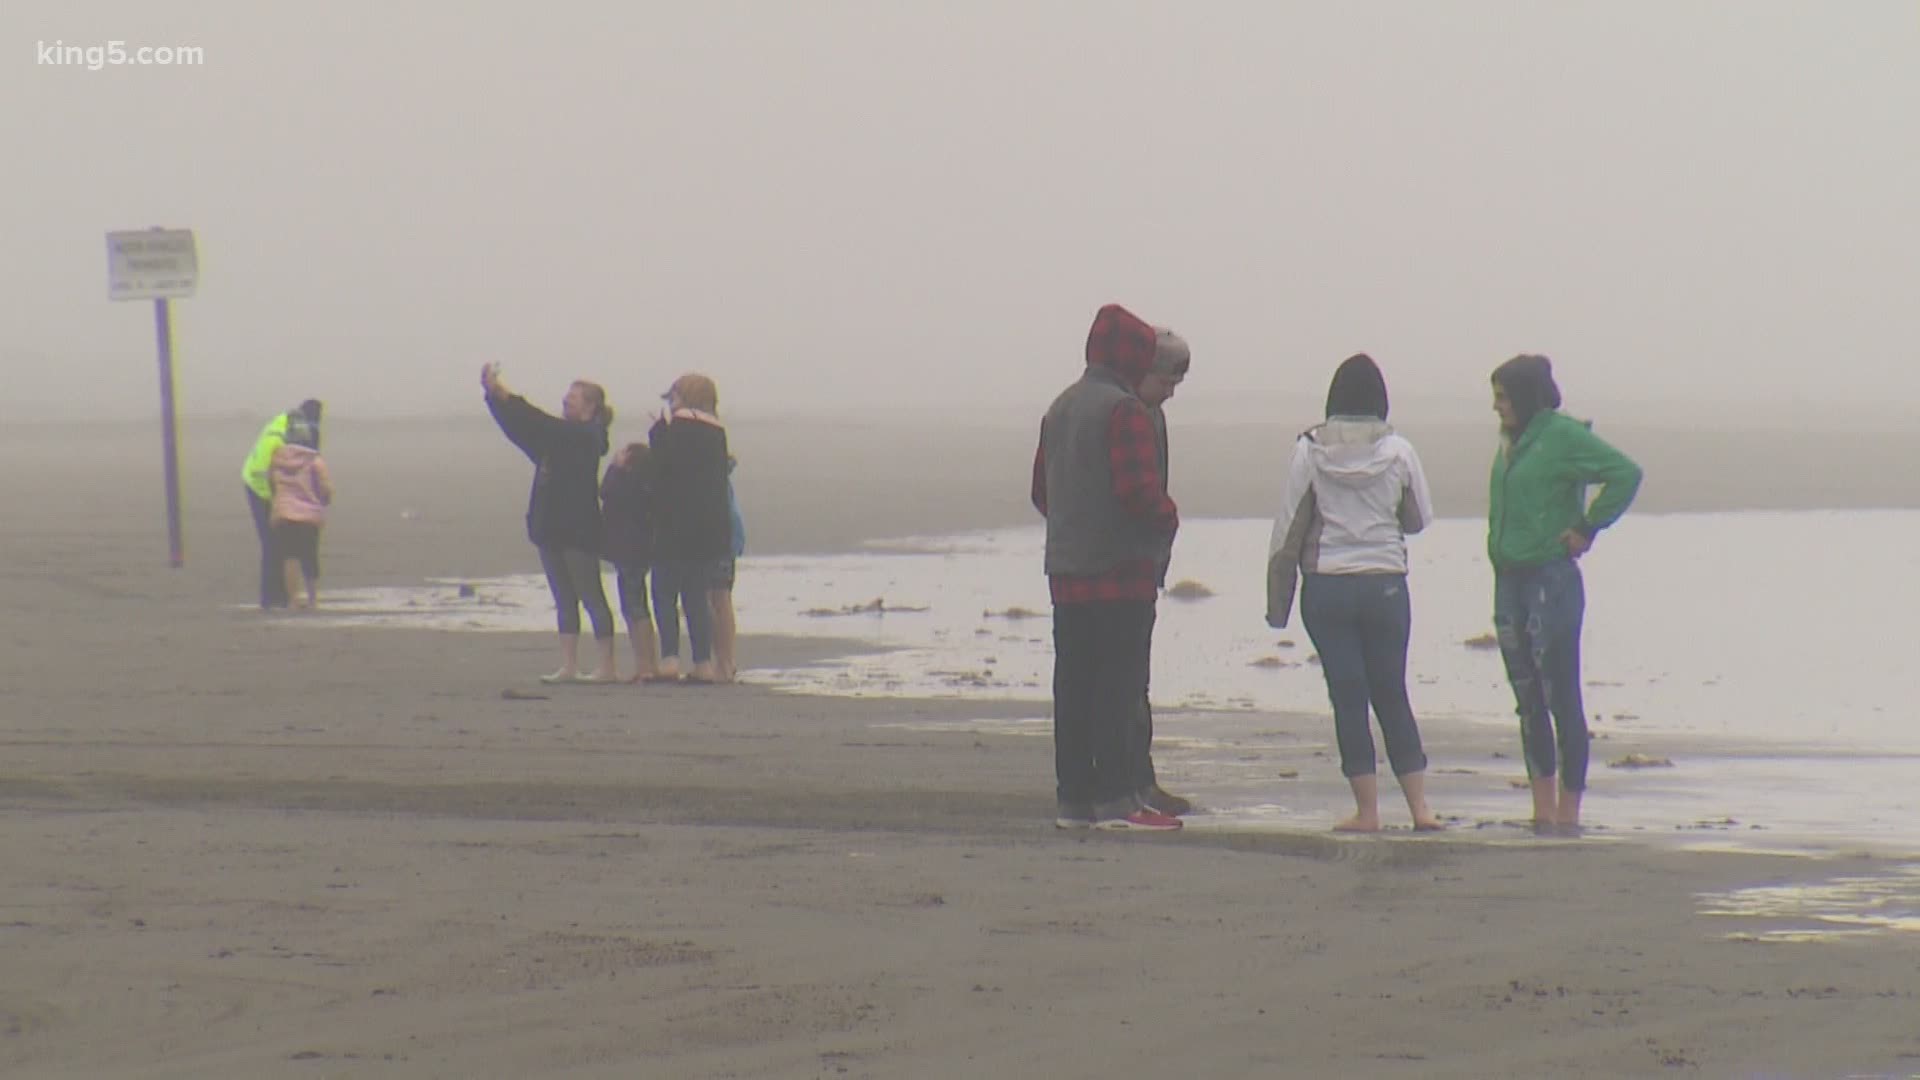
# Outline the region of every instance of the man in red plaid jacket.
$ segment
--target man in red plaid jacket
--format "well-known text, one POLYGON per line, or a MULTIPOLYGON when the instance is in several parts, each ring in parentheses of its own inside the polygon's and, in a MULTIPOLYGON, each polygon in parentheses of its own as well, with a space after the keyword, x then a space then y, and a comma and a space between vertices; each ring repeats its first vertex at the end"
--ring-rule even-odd
POLYGON ((1178 527, 1178 510, 1167 493, 1165 428, 1158 411, 1187 373, 1191 350, 1173 331, 1153 327, 1117 304, 1101 308, 1088 335, 1084 375, 1056 398, 1043 421, 1033 472, 1032 502, 1047 520, 1046 566, 1054 608, 1054 725, 1059 826, 1168 831, 1179 828, 1187 803, 1160 790, 1152 777, 1148 685, 1155 606, 1178 527))

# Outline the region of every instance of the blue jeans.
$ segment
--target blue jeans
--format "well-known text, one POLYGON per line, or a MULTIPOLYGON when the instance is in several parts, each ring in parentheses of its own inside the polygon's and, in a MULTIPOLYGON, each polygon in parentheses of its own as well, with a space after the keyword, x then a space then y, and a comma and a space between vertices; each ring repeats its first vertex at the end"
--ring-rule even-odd
POLYGON ((1343 774, 1349 778, 1374 775, 1377 761, 1369 720, 1369 707, 1381 726, 1390 765, 1397 777, 1424 771, 1427 763, 1405 682, 1411 623, 1410 599, 1405 574, 1370 573, 1343 575, 1307 574, 1303 583, 1300 602, 1303 623, 1319 654, 1333 710, 1343 774))
POLYGON ((662 659, 678 658, 681 610, 684 605, 692 661, 695 665, 706 664, 711 657, 712 639, 712 611, 708 594, 715 574, 713 560, 662 560, 653 565, 652 592, 654 615, 662 659))
POLYGON ((1527 768, 1531 778, 1552 778, 1558 771, 1563 789, 1580 792, 1586 788, 1590 738, 1582 699, 1579 650, 1585 603, 1583 578, 1577 565, 1569 558, 1534 567, 1496 570, 1494 620, 1499 645, 1516 701, 1527 768))

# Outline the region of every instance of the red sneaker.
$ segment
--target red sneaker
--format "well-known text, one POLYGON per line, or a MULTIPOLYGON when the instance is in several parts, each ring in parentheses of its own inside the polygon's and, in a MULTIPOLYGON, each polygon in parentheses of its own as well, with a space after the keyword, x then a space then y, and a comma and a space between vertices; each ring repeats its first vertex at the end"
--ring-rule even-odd
POLYGON ((1151 809, 1141 808, 1123 817, 1100 820, 1093 825, 1097 829, 1112 831, 1178 831, 1184 824, 1177 818, 1151 809))

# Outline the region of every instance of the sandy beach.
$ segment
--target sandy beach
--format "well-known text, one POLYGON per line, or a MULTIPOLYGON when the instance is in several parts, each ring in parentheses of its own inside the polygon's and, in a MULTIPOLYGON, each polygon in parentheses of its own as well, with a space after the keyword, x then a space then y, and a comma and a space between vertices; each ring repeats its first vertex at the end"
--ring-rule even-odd
MULTIPOLYGON (((1504 828, 1343 840, 1310 830, 1208 831, 1153 837, 1065 834, 1051 828, 1051 747, 1031 735, 955 729, 959 721, 1044 715, 1046 704, 805 697, 766 687, 540 689, 532 677, 552 665, 551 636, 341 629, 248 611, 256 557, 235 474, 250 425, 188 433, 188 566, 168 571, 149 431, 74 440, 14 429, 3 438, 0 666, 0 1073, 8 1077, 1089 1077, 1920 1076, 1920 880, 1911 861, 1837 849, 1801 856, 1711 853, 1612 837, 1541 841, 1504 828), (1841 913, 1848 891, 1879 897, 1878 918, 1841 913)), ((329 585, 385 584, 532 569, 518 523, 526 475, 508 448, 422 431, 330 446, 345 500, 323 550, 329 585)), ((844 544, 848 505, 891 516, 870 535, 988 524, 1007 507, 980 487, 918 492, 919 506, 888 506, 889 476, 858 484, 846 504, 746 487, 751 533, 766 550, 844 544)), ((752 636, 741 647, 749 667, 790 667, 843 653, 833 641, 752 636)), ((1345 795, 1330 763, 1275 792, 1332 806, 1345 795)), ((1276 729, 1320 732, 1322 715, 1273 715, 1276 729)))

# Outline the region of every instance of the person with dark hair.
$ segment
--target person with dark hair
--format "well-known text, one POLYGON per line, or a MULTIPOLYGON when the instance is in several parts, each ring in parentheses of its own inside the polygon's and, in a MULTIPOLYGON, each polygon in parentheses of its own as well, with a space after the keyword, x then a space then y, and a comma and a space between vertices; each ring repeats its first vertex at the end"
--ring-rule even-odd
POLYGON ((265 425, 243 464, 242 476, 250 511, 261 548, 259 605, 262 610, 288 607, 290 600, 280 552, 276 549, 271 521, 273 494, 270 474, 275 454, 286 441, 289 424, 298 420, 311 432, 312 448, 318 450, 322 403, 316 399, 307 399, 293 409, 277 415, 265 425))
POLYGON ((1181 829, 1181 819, 1143 802, 1141 784, 1150 782, 1147 705, 1156 599, 1164 580, 1178 527, 1178 509, 1167 492, 1164 431, 1153 415, 1188 372, 1191 356, 1187 343, 1172 331, 1154 327, 1117 304, 1100 308, 1087 337, 1083 375, 1056 398, 1043 419, 1032 477, 1031 502, 1046 519, 1045 567, 1054 608, 1054 729, 1057 810, 1055 822, 1059 828, 1164 831, 1181 829))
POLYGON ((616 567, 617 598, 634 650, 635 674, 628 682, 646 682, 658 673, 658 644, 649 601, 648 576, 653 558, 652 471, 649 446, 636 442, 623 446, 606 469, 600 488, 604 533, 602 555, 616 567))
POLYGON ((684 610, 692 666, 685 680, 706 685, 721 680, 713 652, 713 613, 710 592, 732 558, 732 530, 727 499, 729 460, 727 433, 717 414, 717 387, 710 377, 689 373, 678 378, 663 396, 668 408, 648 433, 654 461, 657 526, 652 586, 655 618, 661 649, 660 680, 679 680, 680 619, 684 610))
POLYGON ((529 539, 537 548, 555 602, 564 662, 559 670, 542 677, 543 682, 611 682, 616 675, 612 617, 601 578, 602 520, 598 481, 599 461, 608 451, 613 412, 600 385, 582 380, 573 381, 564 397, 561 416, 550 415, 506 388, 496 363, 482 367, 481 380, 490 412, 506 437, 536 465, 526 518, 529 539), (600 653, 600 666, 591 674, 582 675, 577 664, 581 605, 585 604, 600 653))
POLYGON ((1590 741, 1580 681, 1580 642, 1585 606, 1584 581, 1576 561, 1589 551, 1597 534, 1624 515, 1642 483, 1641 467, 1592 432, 1591 425, 1560 413, 1561 395, 1546 356, 1520 355, 1500 365, 1492 374, 1493 407, 1501 423, 1501 440, 1491 471, 1488 552, 1495 574, 1494 621, 1500 649, 1514 695, 1533 798, 1535 828, 1545 831, 1578 831, 1590 741), (1589 504, 1585 493, 1595 483, 1601 487, 1589 504))
POLYGON ((1295 443, 1269 548, 1267 623, 1276 629, 1288 625, 1298 578, 1301 617, 1318 652, 1332 707, 1342 770, 1352 790, 1357 812, 1333 826, 1339 832, 1374 832, 1380 829, 1376 755, 1368 712, 1379 722, 1388 755, 1417 831, 1444 827, 1425 800, 1424 777, 1427 761, 1405 683, 1411 622, 1406 536, 1422 531, 1432 519, 1431 500, 1421 461, 1412 444, 1387 424, 1389 405, 1384 377, 1371 357, 1358 353, 1342 363, 1331 380, 1323 423, 1304 432, 1295 443))

